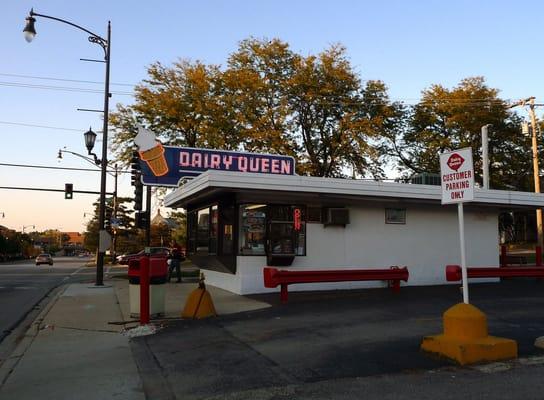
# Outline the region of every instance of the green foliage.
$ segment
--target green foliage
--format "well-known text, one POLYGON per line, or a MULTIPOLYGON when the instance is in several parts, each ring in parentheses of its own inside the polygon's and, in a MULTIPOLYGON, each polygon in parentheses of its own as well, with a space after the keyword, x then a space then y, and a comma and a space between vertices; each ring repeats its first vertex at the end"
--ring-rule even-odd
POLYGON ((498 90, 487 86, 483 77, 465 78, 454 89, 448 89, 440 85, 434 85, 423 91, 420 102, 411 110, 411 114, 403 129, 398 131, 396 135, 390 136, 389 150, 399 161, 399 166, 402 171, 439 173, 439 153, 465 147, 472 147, 477 181, 481 182, 481 127, 486 124, 492 124, 489 130, 490 186, 495 189, 503 189, 532 190, 532 172, 530 139, 521 134, 521 118, 510 110, 508 104, 498 97, 498 90))
POLYGON ((139 123, 153 130, 164 144, 174 145, 259 152, 295 156, 298 174, 334 177, 384 177, 384 165, 389 161, 395 163, 404 175, 409 176, 415 173, 439 171, 438 153, 470 145, 473 149, 477 180, 481 181, 481 125, 491 124, 489 141, 491 187, 532 190, 531 140, 520 134, 520 119, 499 96, 499 90, 487 86, 482 77, 465 78, 452 90, 436 83, 423 91, 420 101, 412 107, 391 101, 385 84, 377 80, 362 81, 352 65, 343 46, 333 45, 318 54, 303 55, 293 51, 288 44, 278 39, 272 40, 249 38, 240 42, 237 49, 228 57, 225 67, 181 60, 169 67, 156 62, 148 67, 148 78, 135 88, 135 104, 128 106, 119 105, 110 118, 114 133, 112 147, 119 160, 127 163, 134 148, 133 140, 139 123))
MULTIPOLYGON (((118 197, 117 200, 117 210, 116 217, 119 221, 119 226, 110 232, 115 234, 117 253, 127 252, 127 250, 139 249, 144 245, 137 238, 138 233, 134 226, 134 219, 132 215, 132 210, 128 209, 127 204, 133 203, 131 198, 118 197)), ((94 202, 94 214, 91 220, 87 224, 87 228, 85 233, 84 246, 92 252, 95 252, 98 246, 98 238, 99 226, 98 222, 99 212, 99 201, 94 202)), ((113 208, 113 203, 112 199, 107 199, 106 206, 110 211, 106 210, 106 214, 114 215, 113 208)))
POLYGON ((364 88, 347 57, 345 47, 335 45, 317 55, 303 56, 292 51, 288 44, 276 39, 268 41, 251 38, 240 42, 238 49, 229 57, 225 70, 197 62, 179 61, 169 68, 155 62, 148 69, 149 78, 135 88, 135 105, 129 106, 118 105, 117 112, 111 114, 111 123, 114 128, 113 148, 118 158, 126 162, 130 157, 138 124, 142 124, 154 131, 163 142, 170 145, 241 150, 288 155, 297 158, 299 173, 322 176, 344 176, 347 165, 360 175, 382 176, 380 135, 388 120, 403 111, 389 102, 386 86, 379 82, 369 82, 364 88))

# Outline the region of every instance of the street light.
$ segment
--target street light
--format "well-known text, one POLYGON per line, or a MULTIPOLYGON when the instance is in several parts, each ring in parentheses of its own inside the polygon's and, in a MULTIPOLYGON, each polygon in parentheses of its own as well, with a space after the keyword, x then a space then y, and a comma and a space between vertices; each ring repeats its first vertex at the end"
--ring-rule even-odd
POLYGON ((107 160, 107 140, 108 130, 109 98, 111 95, 109 90, 110 80, 110 61, 111 39, 111 22, 108 20, 107 33, 106 39, 74 23, 58 18, 46 15, 35 13, 32 8, 26 20, 26 25, 23 31, 26 42, 31 42, 36 35, 35 25, 36 17, 39 17, 54 20, 72 26, 90 35, 87 39, 91 42, 101 46, 104 52, 104 61, 99 61, 105 63, 105 83, 104 98, 102 144, 101 175, 99 211, 99 232, 96 279, 95 286, 103 286, 103 272, 105 251, 110 237, 104 228, 105 214, 105 203, 107 160))
MULTIPOLYGON (((83 159, 88 162, 94 165, 95 164, 99 166, 101 165, 101 160, 97 159, 96 154, 92 153, 92 149, 96 138, 96 134, 95 134, 90 127, 89 130, 84 135, 86 146, 88 150, 88 154, 94 156, 94 160, 81 154, 68 150, 66 148, 58 150, 57 159, 63 159, 62 153, 67 153, 71 154, 83 159)), ((106 170, 107 173, 114 178, 113 207, 113 218, 117 219, 118 197, 117 199, 118 185, 118 178, 119 170, 116 163, 113 170, 106 170)), ((112 241, 112 251, 115 256, 116 253, 116 235, 115 230, 112 241)), ((90 213, 84 213, 84 218, 86 215, 90 213)), ((106 221, 105 217, 103 221, 106 221)))
POLYGON ((35 229, 35 225, 28 225, 26 226, 22 226, 22 231, 23 235, 25 233, 25 229, 31 227, 33 228, 31 229, 35 229))

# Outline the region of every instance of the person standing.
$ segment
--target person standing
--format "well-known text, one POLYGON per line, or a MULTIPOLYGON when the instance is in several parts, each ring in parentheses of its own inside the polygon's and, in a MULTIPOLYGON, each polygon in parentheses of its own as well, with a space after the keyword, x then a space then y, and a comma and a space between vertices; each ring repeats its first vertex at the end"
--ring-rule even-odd
POLYGON ((182 253, 181 248, 174 239, 171 243, 171 261, 168 280, 169 282, 171 278, 175 268, 176 272, 177 280, 178 283, 182 282, 181 275, 180 264, 182 260, 182 253))

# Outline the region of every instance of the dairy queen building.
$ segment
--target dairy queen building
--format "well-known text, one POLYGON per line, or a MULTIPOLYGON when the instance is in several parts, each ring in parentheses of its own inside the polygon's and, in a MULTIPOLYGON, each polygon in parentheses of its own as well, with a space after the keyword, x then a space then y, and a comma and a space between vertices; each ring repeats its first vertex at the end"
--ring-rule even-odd
MULTIPOLYGON (((444 270, 447 264, 459 264, 459 230, 456 205, 441 205, 441 186, 299 176, 294 174, 294 160, 290 157, 164 146, 163 156, 169 171, 161 176, 155 176, 146 161, 141 161, 144 184, 173 187, 173 191, 166 195, 164 203, 166 207, 185 210, 187 214, 187 257, 203 271, 208 284, 239 294, 250 294, 280 291, 264 287, 263 270, 267 265, 289 270, 319 270, 388 268, 392 266, 407 267, 411 278, 404 285, 437 285, 446 283, 444 270)), ((544 195, 522 192, 475 189, 473 201, 465 204, 466 259, 469 266, 499 266, 499 243, 498 216, 504 210, 533 210, 544 205, 544 195)), ((316 283, 290 286, 290 290, 323 290, 386 287, 387 281, 316 283)))

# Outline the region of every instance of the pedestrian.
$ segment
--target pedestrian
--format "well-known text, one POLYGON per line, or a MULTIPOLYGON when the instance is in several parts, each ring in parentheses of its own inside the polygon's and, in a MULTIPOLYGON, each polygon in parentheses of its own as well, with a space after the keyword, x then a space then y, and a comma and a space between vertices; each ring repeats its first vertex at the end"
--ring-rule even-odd
POLYGON ((171 260, 170 264, 168 280, 170 282, 174 269, 176 270, 177 280, 178 283, 182 282, 181 275, 180 264, 182 257, 181 247, 177 244, 174 239, 171 243, 171 253, 170 260, 171 260))

